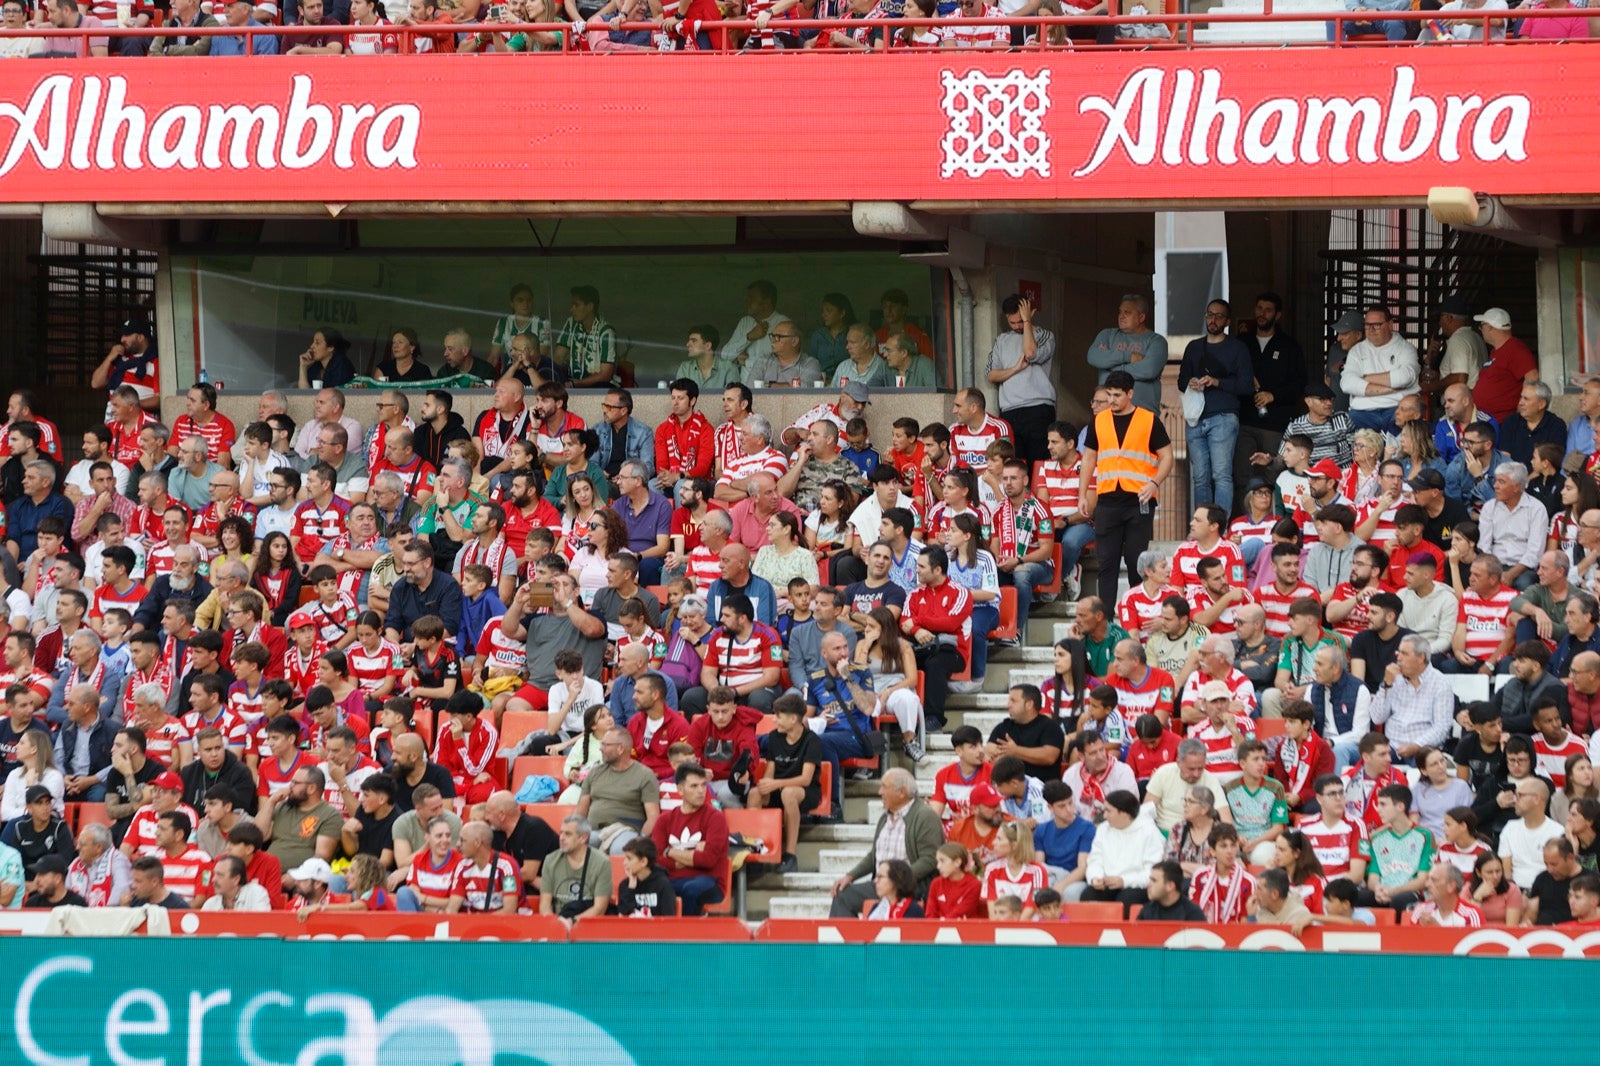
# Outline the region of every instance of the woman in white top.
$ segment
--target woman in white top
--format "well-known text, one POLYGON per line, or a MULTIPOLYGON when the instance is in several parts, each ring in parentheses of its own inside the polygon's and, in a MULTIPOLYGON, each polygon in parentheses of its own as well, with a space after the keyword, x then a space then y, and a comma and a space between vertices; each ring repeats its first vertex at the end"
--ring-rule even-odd
POLYGON ((627 547, 627 532, 620 515, 609 508, 602 508, 593 515, 589 529, 588 543, 574 554, 571 561, 570 571, 577 583, 580 596, 585 607, 591 606, 597 592, 607 585, 608 560, 627 547))
POLYGON ((844 481, 834 480, 826 483, 819 494, 817 509, 811 512, 805 522, 805 542, 816 560, 820 572, 826 570, 831 581, 833 561, 842 553, 850 549, 852 532, 848 521, 856 503, 854 495, 844 481))
POLYGON ((902 639, 894 614, 883 606, 870 611, 854 653, 855 666, 871 671, 878 713, 888 712, 894 715, 905 739, 905 751, 915 762, 924 758, 923 706, 917 691, 918 674, 914 651, 910 643, 902 639))
POLYGON ((777 596, 780 611, 788 609, 787 589, 792 579, 802 578, 814 587, 820 582, 816 558, 805 546, 802 537, 800 521, 796 516, 785 511, 778 511, 767 520, 766 529, 769 543, 758 551, 751 568, 753 573, 771 583, 777 596))
POLYGON ((27 813, 25 795, 28 788, 35 785, 44 785, 52 794, 52 811, 59 816, 64 816, 65 778, 56 766, 54 749, 45 730, 37 728, 29 728, 23 732, 17 742, 15 756, 20 765, 9 774, 5 781, 3 797, 0 801, 0 819, 9 821, 27 813))
POLYGON ((557 800, 561 803, 577 803, 583 780, 591 770, 601 762, 601 739, 614 725, 614 719, 607 705, 602 702, 591 704, 584 712, 584 731, 581 737, 570 740, 564 774, 569 785, 557 800))
POLYGON ((593 481, 585 472, 569 480, 563 502, 564 512, 561 537, 556 547, 570 562, 581 547, 588 543, 597 515, 604 511, 604 497, 597 491, 593 481))
POLYGON ((948 576, 951 580, 967 589, 974 602, 971 625, 972 645, 971 677, 973 684, 981 683, 986 672, 988 634, 999 624, 999 587, 997 566, 991 553, 983 548, 981 519, 971 511, 955 515, 946 530, 945 535, 950 567, 948 576))

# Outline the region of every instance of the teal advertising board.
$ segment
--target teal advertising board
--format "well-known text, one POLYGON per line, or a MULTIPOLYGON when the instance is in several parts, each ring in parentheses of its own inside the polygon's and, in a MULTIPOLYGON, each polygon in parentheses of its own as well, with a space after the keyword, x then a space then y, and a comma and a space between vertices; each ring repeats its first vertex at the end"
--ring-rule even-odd
POLYGON ((1301 1064, 1327 1062, 1550 1064, 1591 1060, 1594 969, 1583 960, 910 945, 353 943, 186 939, 168 941, 18 938, 5 943, 2 993, 14 1016, 0 1026, 0 1063, 39 1066, 331 1066, 629 1066, 788 1066, 792 1064, 937 1064, 979 1061, 1204 1064, 1249 1060, 1301 1064))

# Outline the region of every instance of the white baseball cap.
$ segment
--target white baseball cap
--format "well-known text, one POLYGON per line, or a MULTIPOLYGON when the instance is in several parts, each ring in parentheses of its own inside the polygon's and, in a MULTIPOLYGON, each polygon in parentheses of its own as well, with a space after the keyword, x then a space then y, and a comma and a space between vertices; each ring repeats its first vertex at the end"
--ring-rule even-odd
POLYGON ((313 857, 295 868, 289 871, 288 876, 295 881, 317 881, 326 885, 331 883, 333 872, 329 863, 322 859, 313 857))
POLYGON ((1505 330, 1511 328, 1511 320, 1507 311, 1502 308, 1493 307, 1480 314, 1474 316, 1474 321, 1485 324, 1497 329, 1505 330))

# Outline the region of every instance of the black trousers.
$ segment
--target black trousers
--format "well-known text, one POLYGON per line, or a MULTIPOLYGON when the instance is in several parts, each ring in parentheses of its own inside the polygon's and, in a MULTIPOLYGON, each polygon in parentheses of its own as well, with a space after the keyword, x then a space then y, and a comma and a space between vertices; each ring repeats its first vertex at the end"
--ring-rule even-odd
POLYGON ((1150 546, 1153 535, 1154 502, 1142 507, 1136 500, 1109 502, 1102 498, 1097 502, 1093 516, 1096 538, 1095 552, 1098 565, 1098 594, 1109 612, 1117 602, 1119 563, 1125 568, 1130 588, 1142 580, 1136 569, 1137 557, 1150 546))
POLYGON ((950 677, 963 669, 966 664, 956 648, 943 644, 935 644, 916 649, 916 659, 924 681, 924 713, 926 728, 930 731, 937 731, 943 728, 945 718, 944 709, 949 690, 950 677))
POLYGON ((1018 458, 1028 463, 1031 472, 1032 464, 1036 461, 1048 458, 1046 439, 1049 425, 1058 419, 1055 404, 1041 404, 1001 411, 1001 416, 1010 423, 1014 432, 1013 444, 1018 458))

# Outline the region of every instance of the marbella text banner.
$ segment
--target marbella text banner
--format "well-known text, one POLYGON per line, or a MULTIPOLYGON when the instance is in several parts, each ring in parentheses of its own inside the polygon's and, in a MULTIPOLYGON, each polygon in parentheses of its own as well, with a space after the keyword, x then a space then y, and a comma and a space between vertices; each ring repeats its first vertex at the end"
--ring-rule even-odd
POLYGON ((0 66, 0 197, 9 202, 200 203, 459 201, 628 203, 883 200, 1158 200, 1419 197, 1438 184, 1500 194, 1600 193, 1600 173, 1587 154, 1600 118, 1600 46, 1550 44, 1511 48, 1445 47, 1376 53, 1327 49, 958 55, 948 52, 735 57, 715 54, 353 57, 319 63, 293 58, 43 61, 0 66), (802 121, 789 123, 759 101, 791 101, 802 121))
MULTIPOLYGON (((263 1064, 278 1066, 632 1066, 747 1066, 754 1059, 790 1064, 945 1063, 961 1057, 953 1048, 972 1031, 941 1024, 941 1012, 967 1000, 980 1018, 996 1018, 987 983, 1071 997, 1146 1002, 1141 1020, 1111 1019, 1093 1054, 1096 1064, 1221 1061, 1237 1055, 1242 1033, 1263 1033, 1262 990, 1287 990, 1299 1005, 1328 1005, 1296 1020, 1296 1063, 1348 1061, 1353 1017, 1381 1025, 1382 1062, 1458 1064, 1491 1053, 1496 1066, 1569 1061, 1543 1039, 1486 1040, 1483 1026, 1416 1023, 1416 1017, 1451 1018, 1493 989, 1493 1013, 1525 1034, 1568 1034, 1567 1048, 1592 1026, 1592 983, 1585 964, 1534 960, 1079 949, 1020 951, 996 947, 764 944, 562 944, 392 943, 22 938, 7 945, 0 996, 12 1013, 0 1030, 0 1062, 36 1066, 263 1064)), ((1005 1025, 1005 1057, 1018 1061, 1061 1062, 1066 1035, 1060 1025, 1005 1025)))

